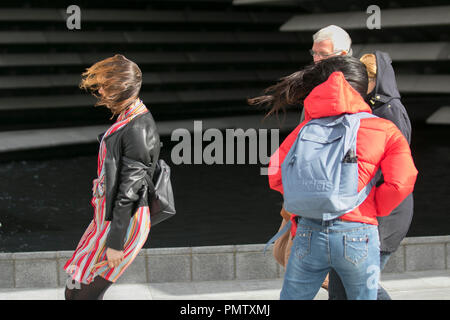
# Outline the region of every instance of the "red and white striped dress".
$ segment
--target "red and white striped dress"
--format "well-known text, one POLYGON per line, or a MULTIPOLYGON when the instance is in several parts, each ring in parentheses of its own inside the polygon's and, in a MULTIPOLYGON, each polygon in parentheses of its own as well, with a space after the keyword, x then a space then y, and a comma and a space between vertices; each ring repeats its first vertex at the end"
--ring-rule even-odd
POLYGON ((82 237, 73 255, 64 266, 64 270, 76 281, 81 283, 88 284, 98 275, 112 282, 116 281, 133 261, 146 241, 149 233, 151 225, 149 207, 139 207, 136 212, 132 217, 126 234, 124 248, 124 258, 120 265, 114 268, 109 267, 107 261, 105 244, 110 228, 110 221, 105 221, 105 195, 103 191, 104 173, 104 162, 107 152, 104 140, 107 136, 121 129, 129 123, 135 116, 148 112, 147 108, 139 98, 135 103, 120 114, 116 122, 108 129, 104 135, 99 149, 97 174, 98 178, 93 181, 93 196, 91 203, 94 208, 94 217, 82 237))

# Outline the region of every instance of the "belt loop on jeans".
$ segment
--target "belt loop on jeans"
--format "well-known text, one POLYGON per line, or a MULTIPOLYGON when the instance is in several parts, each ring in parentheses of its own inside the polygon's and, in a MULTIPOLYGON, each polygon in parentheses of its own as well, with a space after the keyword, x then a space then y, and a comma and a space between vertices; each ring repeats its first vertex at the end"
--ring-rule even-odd
POLYGON ((328 227, 332 226, 335 222, 339 220, 339 218, 334 218, 336 219, 326 220, 322 220, 322 227, 328 227))

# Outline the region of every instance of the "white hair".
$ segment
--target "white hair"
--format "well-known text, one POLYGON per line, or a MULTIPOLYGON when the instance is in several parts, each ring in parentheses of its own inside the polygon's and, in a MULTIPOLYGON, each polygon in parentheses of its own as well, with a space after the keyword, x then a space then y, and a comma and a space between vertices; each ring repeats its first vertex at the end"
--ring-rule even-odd
POLYGON ((317 43, 326 40, 331 40, 333 47, 333 51, 347 51, 347 55, 352 56, 352 51, 351 46, 352 42, 350 36, 345 30, 338 26, 334 25, 330 25, 317 31, 313 36, 313 41, 317 43))

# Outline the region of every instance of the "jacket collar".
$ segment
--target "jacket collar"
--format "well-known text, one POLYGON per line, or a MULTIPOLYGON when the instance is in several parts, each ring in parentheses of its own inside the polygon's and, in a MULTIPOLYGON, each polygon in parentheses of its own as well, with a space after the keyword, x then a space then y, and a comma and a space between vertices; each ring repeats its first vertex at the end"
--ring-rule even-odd
POLYGON ((342 72, 333 72, 326 81, 314 88, 306 98, 304 102, 305 110, 305 119, 307 120, 324 117, 340 115, 346 113, 352 113, 365 112, 372 113, 371 109, 358 92, 346 81, 342 72))
POLYGON ((116 122, 118 122, 132 118, 137 115, 146 111, 146 108, 141 99, 137 98, 132 104, 121 112, 118 117, 116 122))
POLYGON ((115 123, 106 131, 98 135, 97 139, 100 144, 104 136, 106 139, 113 135, 117 132, 124 126, 132 120, 137 116, 139 116, 148 112, 148 110, 144 104, 141 99, 137 99, 132 105, 122 111, 119 115, 115 123))

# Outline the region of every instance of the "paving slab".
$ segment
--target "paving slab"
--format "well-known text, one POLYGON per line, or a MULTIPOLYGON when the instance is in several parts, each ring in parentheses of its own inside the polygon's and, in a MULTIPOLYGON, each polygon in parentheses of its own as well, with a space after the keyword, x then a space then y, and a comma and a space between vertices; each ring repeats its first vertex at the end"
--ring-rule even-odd
MULTIPOLYGON (((278 300, 283 281, 282 277, 277 279, 245 280, 203 281, 133 284, 114 284, 104 295, 104 300, 278 300)), ((435 270, 410 272, 381 274, 381 284, 388 292, 393 300, 450 300, 450 270, 435 270)), ((64 300, 64 287, 41 289, 31 288, 0 289, 0 300, 64 300)), ((328 292, 321 287, 314 300, 328 300, 328 292)))

